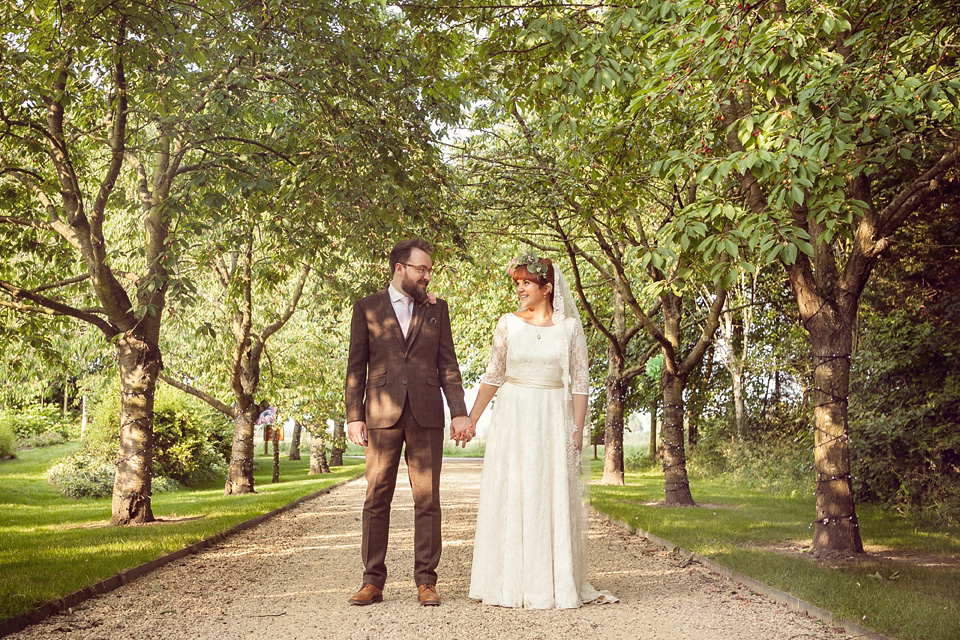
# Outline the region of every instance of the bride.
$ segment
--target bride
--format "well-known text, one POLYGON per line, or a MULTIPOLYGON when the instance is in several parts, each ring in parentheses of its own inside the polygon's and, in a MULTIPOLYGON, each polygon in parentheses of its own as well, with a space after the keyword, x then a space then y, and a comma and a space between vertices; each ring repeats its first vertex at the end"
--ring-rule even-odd
POLYGON ((539 609, 575 608, 589 602, 614 602, 617 598, 597 591, 585 578, 587 520, 579 462, 588 399, 588 356, 582 326, 569 290, 561 273, 546 259, 528 255, 512 260, 509 271, 515 282, 521 310, 500 317, 494 333, 490 361, 469 417, 475 425, 495 394, 499 394, 488 431, 482 476, 469 596, 486 604, 539 609))

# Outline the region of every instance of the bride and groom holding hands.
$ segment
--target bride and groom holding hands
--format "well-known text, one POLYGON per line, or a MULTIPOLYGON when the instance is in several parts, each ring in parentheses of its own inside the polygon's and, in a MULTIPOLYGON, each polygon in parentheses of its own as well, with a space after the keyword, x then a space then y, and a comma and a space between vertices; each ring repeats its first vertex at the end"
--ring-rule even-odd
POLYGON ((391 505, 403 450, 414 500, 414 574, 420 605, 440 605, 436 571, 441 553, 440 475, 444 434, 443 394, 451 413, 450 436, 464 446, 475 436, 475 425, 494 396, 498 395, 487 436, 480 491, 469 597, 493 605, 542 609, 578 607, 585 603, 616 601, 609 593, 598 592, 585 578, 587 520, 579 458, 587 409, 588 359, 585 338, 573 298, 561 273, 548 260, 529 255, 510 261, 520 311, 501 316, 494 331, 490 360, 469 415, 466 407, 446 302, 427 292, 432 270, 431 245, 418 238, 397 243, 388 258, 392 277, 389 287, 354 303, 345 391, 348 439, 365 449, 367 490, 362 518, 362 588, 348 600, 356 606, 380 602, 387 575, 386 563, 391 505))

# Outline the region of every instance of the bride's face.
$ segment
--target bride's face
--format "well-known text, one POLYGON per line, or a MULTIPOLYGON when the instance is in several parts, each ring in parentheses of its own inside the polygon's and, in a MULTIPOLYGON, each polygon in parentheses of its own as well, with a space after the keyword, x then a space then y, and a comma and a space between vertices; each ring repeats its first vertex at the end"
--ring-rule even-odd
POLYGON ((520 303, 521 308, 532 309, 550 301, 548 299, 549 285, 542 287, 534 280, 522 279, 516 281, 516 290, 520 303))

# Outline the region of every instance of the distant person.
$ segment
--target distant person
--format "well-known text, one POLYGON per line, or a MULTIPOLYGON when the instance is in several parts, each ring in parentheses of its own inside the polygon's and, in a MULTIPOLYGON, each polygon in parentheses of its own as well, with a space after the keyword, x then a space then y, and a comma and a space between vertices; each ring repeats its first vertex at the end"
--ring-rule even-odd
POLYGON ((582 500, 584 485, 579 472, 589 388, 589 365, 585 337, 573 297, 560 271, 548 260, 529 255, 511 261, 510 272, 516 285, 520 311, 503 315, 496 324, 489 363, 469 417, 475 425, 495 394, 499 394, 486 437, 469 597, 491 605, 537 609, 575 608, 589 602, 615 602, 613 595, 598 591, 585 579, 586 559, 587 512, 582 500))
POLYGON ((367 605, 380 602, 387 575, 386 561, 391 505, 397 478, 400 453, 403 448, 413 495, 415 519, 414 546, 415 559, 414 574, 420 605, 435 606, 441 603, 436 586, 441 547, 441 514, 439 490, 444 432, 443 394, 451 411, 451 438, 464 444, 474 436, 474 428, 467 415, 459 367, 453 341, 447 303, 427 293, 432 271, 431 246, 417 238, 396 243, 388 259, 393 279, 387 288, 354 303, 345 390, 347 433, 351 442, 366 448, 366 479, 368 484, 363 512, 361 553, 364 569, 361 589, 348 600, 353 605, 367 605))

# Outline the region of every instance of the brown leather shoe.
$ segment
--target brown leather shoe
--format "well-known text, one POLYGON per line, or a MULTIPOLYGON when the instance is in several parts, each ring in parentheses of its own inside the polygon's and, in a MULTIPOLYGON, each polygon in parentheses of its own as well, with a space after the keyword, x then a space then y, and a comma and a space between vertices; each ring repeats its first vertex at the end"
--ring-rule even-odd
POLYGON ((424 606, 438 606, 442 603, 434 585, 418 585, 418 593, 419 603, 424 606))
POLYGON ((382 590, 373 584, 365 583, 357 593, 348 600, 351 605, 364 606, 382 601, 382 590))

